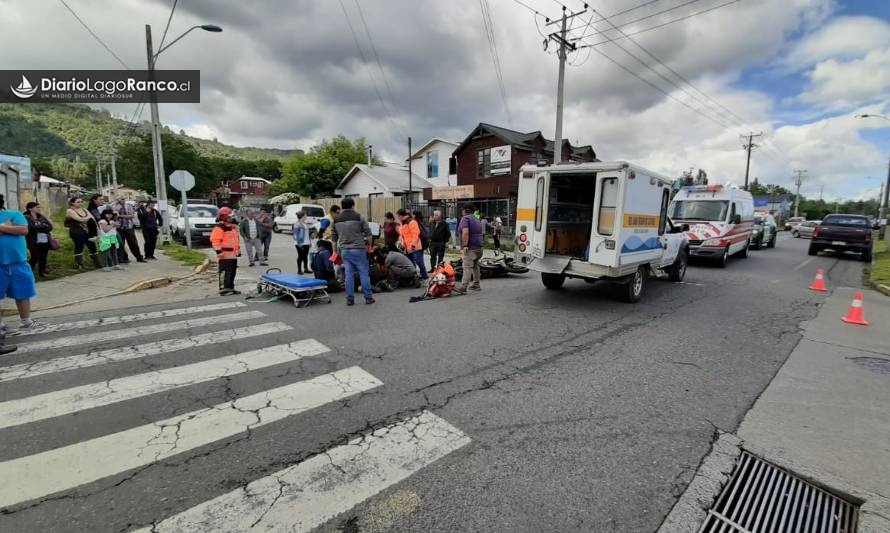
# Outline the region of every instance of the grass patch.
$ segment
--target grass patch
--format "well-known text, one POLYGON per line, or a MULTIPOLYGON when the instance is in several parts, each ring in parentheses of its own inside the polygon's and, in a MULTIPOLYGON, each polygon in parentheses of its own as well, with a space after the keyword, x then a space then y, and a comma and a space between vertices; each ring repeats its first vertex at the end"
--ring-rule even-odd
POLYGON ((876 285, 882 284, 890 287, 890 251, 887 240, 875 240, 873 247, 873 261, 871 265, 869 274, 871 282, 876 285))
MULTIPOLYGON (((70 238, 68 230, 64 225, 65 211, 60 211, 56 213, 51 213, 49 217, 53 227, 52 235, 60 242, 60 249, 49 252, 47 265, 48 267, 48 275, 44 278, 37 278, 37 283, 54 279, 70 276, 80 272, 75 268, 74 257, 74 243, 70 238)), ((86 248, 84 251, 84 266, 85 270, 92 270, 92 262, 89 256, 89 252, 86 248)))
POLYGON ((197 250, 186 248, 188 247, 176 242, 165 245, 160 248, 163 253, 170 258, 188 266, 198 266, 202 264, 207 257, 207 255, 197 250))

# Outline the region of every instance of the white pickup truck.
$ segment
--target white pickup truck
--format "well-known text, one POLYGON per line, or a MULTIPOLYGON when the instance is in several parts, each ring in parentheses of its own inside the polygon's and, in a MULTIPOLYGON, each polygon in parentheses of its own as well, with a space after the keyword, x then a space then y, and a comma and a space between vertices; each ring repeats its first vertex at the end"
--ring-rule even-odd
MULTIPOLYGON (((188 214, 189 230, 191 233, 191 239, 193 243, 204 241, 209 241, 212 230, 216 224, 219 211, 217 207, 211 204, 190 204, 188 206, 188 214)), ((171 235, 173 239, 184 243, 186 239, 185 217, 183 215, 183 210, 184 206, 180 205, 176 209, 174 213, 170 218, 169 225, 171 235)))
POLYGON ((518 195, 516 250, 519 264, 540 272, 543 284, 549 289, 560 289, 567 278, 578 278, 587 281, 604 280, 619 284, 621 299, 628 302, 639 301, 649 275, 680 281, 685 277, 688 255, 687 226, 674 227, 668 216, 672 180, 638 166, 621 161, 612 162, 572 163, 541 167, 528 165, 522 167, 518 195))

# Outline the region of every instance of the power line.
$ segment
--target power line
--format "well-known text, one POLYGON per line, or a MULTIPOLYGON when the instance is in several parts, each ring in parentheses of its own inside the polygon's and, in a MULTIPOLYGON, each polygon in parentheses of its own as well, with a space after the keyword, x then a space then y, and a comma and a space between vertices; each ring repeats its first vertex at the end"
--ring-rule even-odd
POLYGON ((480 0, 480 5, 482 13, 483 24, 485 28, 491 54, 498 82, 499 90, 509 127, 513 128, 512 119, 507 102, 507 98, 503 76, 496 43, 493 22, 491 18, 490 7, 487 0, 480 0))
POLYGON ((397 128, 401 129, 393 118, 382 96, 379 88, 373 76, 364 52, 361 46, 356 32, 352 24, 344 3, 343 0, 339 0, 346 21, 355 43, 357 49, 361 58, 362 62, 366 67, 376 95, 383 111, 387 119, 397 128))
MULTIPOLYGON (((669 21, 641 30, 628 33, 627 36, 633 36, 648 32, 665 26, 686 20, 739 2, 741 0, 731 0, 724 3, 714 6, 710 8, 691 13, 682 17, 669 21)), ((657 13, 653 15, 641 18, 625 23, 619 24, 618 27, 622 28, 652 17, 653 16, 677 9, 698 1, 700 0, 692 0, 674 8, 657 13)), ((578 49, 597 46, 611 42, 610 40, 605 40, 592 43, 587 43, 578 49)), ((591 38, 603 32, 598 32, 590 35, 591 38)), ((619 37, 613 40, 620 40, 625 37, 619 37)))
POLYGON ((393 114, 395 114, 396 105, 392 90, 384 69, 368 26, 362 9, 358 0, 354 0, 357 8, 374 57, 385 86, 393 114))
POLYGON ((162 49, 168 31, 175 11, 177 6, 178 0, 174 0, 173 5, 168 18, 160 43, 157 49, 160 50, 162 49))
MULTIPOLYGON (((688 0, 675 6, 626 22, 618 25, 618 27, 624 27, 665 14, 701 1, 702 0, 688 0)), ((588 37, 593 37, 604 33, 604 31, 609 31, 608 29, 603 31, 597 31, 588 37)))
MULTIPOLYGON (((696 97, 681 86, 659 72, 636 55, 619 44, 612 41, 612 43, 647 69, 672 86, 685 94, 703 106, 700 114, 707 117, 712 121, 719 124, 724 128, 730 128, 732 125, 720 121, 725 119, 720 115, 715 113, 716 119, 709 115, 703 113, 704 108, 713 113, 702 100, 696 97)), ((619 29, 604 17, 604 20, 612 25, 614 29, 619 29)), ((593 12, 599 14, 595 9, 593 12)))
POLYGON ((107 51, 123 66, 128 70, 132 70, 106 43, 96 34, 66 2, 65 0, 59 0, 61 3, 92 36, 103 48, 107 51))
MULTIPOLYGON (((746 122, 724 106, 718 103, 689 81, 689 80, 667 65, 633 38, 628 36, 611 22, 607 16, 601 19, 610 25, 622 35, 626 37, 641 50, 680 80, 702 95, 708 101, 703 101, 688 91, 663 76, 658 75, 682 91, 703 106, 707 106, 709 102, 712 102, 711 106, 717 108, 716 112, 721 119, 727 120, 720 111, 720 108, 730 115, 730 118, 734 118, 739 126, 743 125, 746 122)), ((617 46, 642 63, 641 60, 619 45, 613 42, 617 46)), ((656 70, 646 65, 649 69, 658 74, 656 70)), ((732 119, 726 122, 733 123, 732 119)), ((599 14, 595 9, 595 13, 599 14)))

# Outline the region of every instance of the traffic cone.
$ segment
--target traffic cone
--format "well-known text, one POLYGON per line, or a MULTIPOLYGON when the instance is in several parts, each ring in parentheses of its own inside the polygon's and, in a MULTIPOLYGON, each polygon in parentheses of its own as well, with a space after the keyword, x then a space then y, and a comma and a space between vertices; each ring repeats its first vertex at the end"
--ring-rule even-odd
POLYGON ((824 280, 824 272, 822 268, 817 269, 816 276, 813 282, 809 288, 811 290, 821 292, 828 292, 824 280))
POLYGON ((847 316, 842 317, 842 321, 852 324, 868 326, 869 322, 864 319, 863 296, 861 292, 857 292, 855 295, 847 314, 847 316))

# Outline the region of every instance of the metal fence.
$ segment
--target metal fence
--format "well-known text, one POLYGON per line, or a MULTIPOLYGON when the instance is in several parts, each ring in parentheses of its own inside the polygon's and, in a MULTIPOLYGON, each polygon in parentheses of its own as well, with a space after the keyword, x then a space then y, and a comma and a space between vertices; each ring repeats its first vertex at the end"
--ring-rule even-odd
POLYGON ((482 217, 493 221, 495 217, 500 217, 503 224, 503 235, 509 236, 514 234, 516 207, 515 199, 478 200, 450 201, 437 204, 415 204, 412 210, 418 210, 424 215, 424 219, 428 220, 433 211, 440 210, 445 218, 460 218, 463 207, 471 204, 476 207, 482 217))

